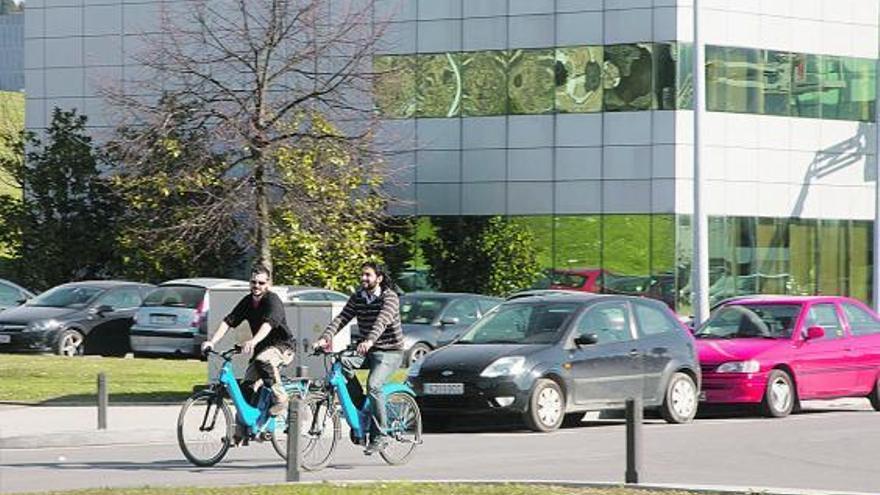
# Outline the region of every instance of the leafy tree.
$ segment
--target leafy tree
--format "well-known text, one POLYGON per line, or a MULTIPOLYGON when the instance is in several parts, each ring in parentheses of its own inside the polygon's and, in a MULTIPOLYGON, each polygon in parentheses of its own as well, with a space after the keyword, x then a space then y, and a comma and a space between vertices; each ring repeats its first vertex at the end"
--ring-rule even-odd
POLYGON ((43 140, 30 133, 7 144, 16 151, 0 161, 0 165, 26 192, 20 197, 0 197, 0 242, 14 246, 17 254, 9 264, 15 278, 32 288, 43 289, 68 281, 103 277, 109 274, 117 258, 115 239, 120 209, 108 182, 102 175, 90 137, 84 132, 87 117, 56 108, 43 140), (26 141, 28 150, 27 161, 23 160, 26 141))
POLYGON ((532 284, 538 278, 537 249, 534 238, 530 230, 508 218, 496 217, 432 217, 435 236, 421 243, 430 266, 431 279, 444 291, 461 291, 495 295, 504 295, 532 284))
MULTIPOLYGON (((316 285, 347 291, 358 284, 360 266, 378 246, 380 239, 376 231, 377 222, 384 208, 385 199, 377 192, 383 182, 379 171, 368 164, 356 163, 357 154, 344 139, 325 140, 316 138, 302 140, 295 146, 277 147, 273 158, 279 181, 287 185, 285 191, 290 202, 276 206, 272 219, 274 228, 270 244, 275 262, 275 283, 316 285)), ((339 130, 320 116, 314 115, 308 118, 321 128, 317 130, 321 135, 335 136, 339 130)))

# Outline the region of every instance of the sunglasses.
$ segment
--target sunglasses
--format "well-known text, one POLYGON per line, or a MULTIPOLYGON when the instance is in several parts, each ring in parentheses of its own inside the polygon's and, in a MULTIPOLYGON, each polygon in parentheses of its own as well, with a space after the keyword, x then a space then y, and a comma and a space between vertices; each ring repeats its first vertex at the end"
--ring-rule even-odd
POLYGON ((268 284, 268 281, 250 280, 250 282, 252 285, 256 285, 263 286, 268 284))

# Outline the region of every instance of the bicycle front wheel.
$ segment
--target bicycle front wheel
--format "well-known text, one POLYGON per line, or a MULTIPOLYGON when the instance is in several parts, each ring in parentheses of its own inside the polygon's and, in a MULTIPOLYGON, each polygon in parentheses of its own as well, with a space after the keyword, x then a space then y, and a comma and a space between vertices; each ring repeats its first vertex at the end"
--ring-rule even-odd
POLYGON ((177 429, 177 437, 180 448, 184 455, 192 464, 202 467, 213 466, 224 458, 230 446, 229 432, 233 421, 231 412, 228 406, 221 396, 211 391, 205 391, 192 396, 183 404, 178 418, 177 429))
POLYGON ((422 421, 420 411, 415 399, 409 394, 399 392, 388 395, 386 405, 386 417, 389 439, 387 446, 380 453, 381 457, 390 465, 399 465, 407 462, 421 442, 422 430, 422 421))
MULTIPOLYGON (((339 416, 325 394, 311 394, 307 398, 303 407, 300 422, 300 442, 302 450, 302 468, 307 471, 315 471, 325 468, 331 459, 340 437, 341 426, 339 416)), ((283 459, 287 460, 288 428, 287 421, 288 416, 286 410, 281 414, 276 416, 276 428, 272 438, 272 444, 279 456, 283 459)))

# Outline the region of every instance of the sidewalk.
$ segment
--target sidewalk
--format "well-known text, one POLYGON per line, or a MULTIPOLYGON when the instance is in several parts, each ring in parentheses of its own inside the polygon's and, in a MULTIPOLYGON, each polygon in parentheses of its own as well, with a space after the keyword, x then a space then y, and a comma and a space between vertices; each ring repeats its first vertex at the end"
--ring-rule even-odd
POLYGON ((0 449, 11 449, 155 443, 176 443, 176 424, 181 405, 133 406, 109 406, 107 412, 107 430, 97 430, 97 406, 50 407, 5 405, 0 407, 0 449))

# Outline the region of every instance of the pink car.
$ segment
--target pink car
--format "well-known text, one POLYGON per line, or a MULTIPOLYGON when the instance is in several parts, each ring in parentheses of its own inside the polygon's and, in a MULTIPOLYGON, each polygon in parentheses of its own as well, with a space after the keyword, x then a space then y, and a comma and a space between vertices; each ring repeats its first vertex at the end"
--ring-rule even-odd
POLYGON ((760 404, 763 413, 768 416, 783 417, 798 409, 800 400, 846 397, 868 397, 875 410, 880 410, 880 318, 857 300, 843 297, 808 296, 740 298, 717 309, 709 320, 695 333, 703 377, 701 400, 709 404, 760 404))

